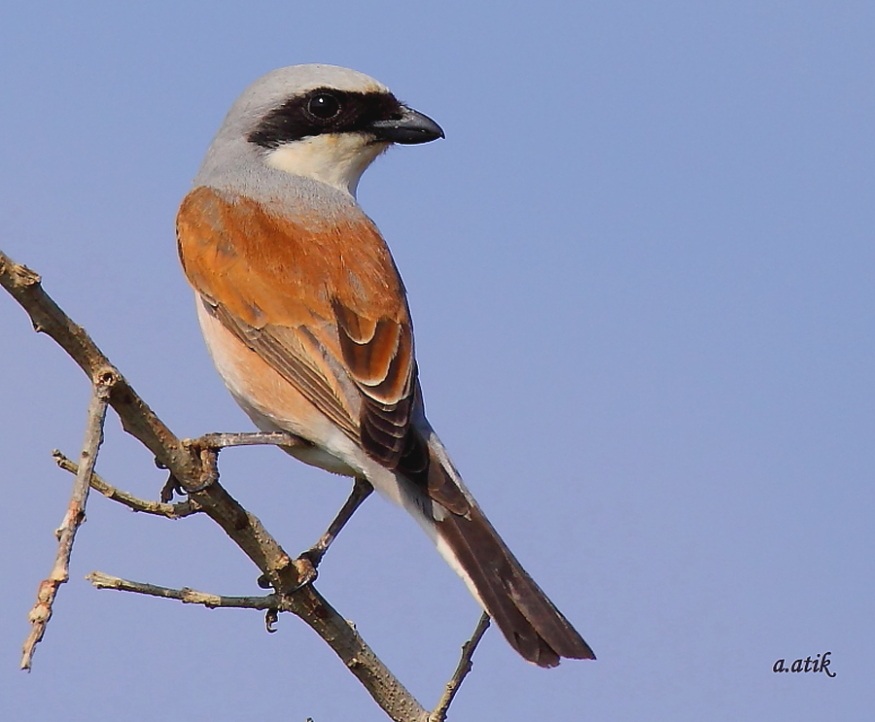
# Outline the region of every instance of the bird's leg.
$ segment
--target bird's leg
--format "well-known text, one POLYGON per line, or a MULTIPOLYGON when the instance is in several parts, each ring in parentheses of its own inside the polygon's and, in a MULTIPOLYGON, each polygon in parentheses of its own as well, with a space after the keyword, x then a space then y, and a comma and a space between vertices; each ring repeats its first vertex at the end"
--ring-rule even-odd
POLYGON ((310 561, 314 568, 317 568, 329 547, 358 508, 373 491, 373 487, 367 480, 360 478, 355 478, 352 490, 348 498, 331 523, 316 543, 309 549, 300 555, 310 561))
MULTIPOLYGON (((358 508, 373 491, 373 486, 363 478, 355 478, 352 490, 346 501, 324 533, 312 547, 301 554, 295 562, 299 575, 300 583, 294 588, 284 593, 292 593, 316 580, 318 567, 328 548, 358 508)), ((272 587, 267 575, 261 575, 257 581, 260 588, 267 589, 272 587)))
MULTIPOLYGON (((285 593, 292 593, 314 582, 318 576, 317 568, 329 547, 358 508, 373 491, 373 487, 367 480, 356 477, 351 493, 329 526, 316 543, 312 547, 301 554, 295 562, 299 576, 299 585, 292 589, 285 593)), ((260 587, 268 589, 271 585, 266 576, 262 575, 258 581, 260 587)))

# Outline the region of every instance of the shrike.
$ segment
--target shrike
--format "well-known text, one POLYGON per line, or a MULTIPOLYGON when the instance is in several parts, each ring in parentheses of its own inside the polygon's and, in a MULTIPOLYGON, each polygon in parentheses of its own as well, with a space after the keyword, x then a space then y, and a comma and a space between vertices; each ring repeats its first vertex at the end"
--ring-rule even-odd
POLYGON ((177 228, 179 252, 186 276, 196 292, 198 318, 213 361, 232 395, 261 430, 290 432, 309 443, 288 450, 303 462, 366 482, 408 511, 422 526, 508 640, 525 659, 544 667, 556 666, 561 658, 594 659, 593 651, 520 565, 475 502, 426 418, 414 354, 414 338, 404 287, 385 240, 355 199, 356 187, 367 166, 393 143, 418 144, 444 137, 441 129, 433 120, 401 103, 384 85, 356 71, 328 65, 299 65, 276 70, 255 81, 230 108, 178 213, 177 228))

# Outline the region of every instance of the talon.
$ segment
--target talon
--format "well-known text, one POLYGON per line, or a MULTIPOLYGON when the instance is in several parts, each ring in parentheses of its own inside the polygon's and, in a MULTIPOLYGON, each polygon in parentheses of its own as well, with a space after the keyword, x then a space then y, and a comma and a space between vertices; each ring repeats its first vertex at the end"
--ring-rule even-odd
POLYGON ((304 551, 297 559, 307 562, 315 571, 319 567, 327 549, 317 546, 304 551))
POLYGON ((164 503, 170 503, 173 499, 175 495, 181 497, 187 494, 175 476, 171 473, 167 481, 160 492, 160 500, 164 503))
POLYGON ((293 562, 297 573, 299 582, 294 586, 288 589, 280 590, 275 588, 269 579, 267 575, 263 574, 257 578, 257 585, 262 589, 273 589, 282 594, 290 595, 315 582, 318 576, 317 565, 307 556, 308 552, 305 552, 293 562))
POLYGON ((318 577, 317 565, 307 556, 309 552, 305 552, 295 560, 294 564, 298 573, 299 583, 294 587, 286 592, 286 594, 292 594, 302 589, 307 586, 312 585, 318 577))
POLYGON ((271 634, 277 632, 276 625, 278 622, 278 609, 267 609, 265 616, 265 627, 267 632, 271 634))

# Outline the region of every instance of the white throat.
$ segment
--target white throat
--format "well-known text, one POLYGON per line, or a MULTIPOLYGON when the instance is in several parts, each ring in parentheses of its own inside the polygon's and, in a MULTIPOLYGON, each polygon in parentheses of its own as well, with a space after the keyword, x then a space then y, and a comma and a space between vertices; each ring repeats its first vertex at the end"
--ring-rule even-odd
POLYGON ((267 164, 274 168, 295 175, 307 177, 330 185, 355 197, 358 183, 362 175, 369 165, 388 147, 389 143, 373 142, 366 136, 355 133, 339 133, 319 135, 286 143, 270 151, 266 159, 267 164))

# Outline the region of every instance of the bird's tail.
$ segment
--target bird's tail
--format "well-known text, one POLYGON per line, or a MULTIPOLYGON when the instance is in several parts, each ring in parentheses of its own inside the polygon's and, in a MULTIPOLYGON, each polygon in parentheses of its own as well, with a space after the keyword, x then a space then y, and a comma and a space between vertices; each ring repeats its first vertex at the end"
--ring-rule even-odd
POLYGON ((474 505, 466 517, 450 513, 435 523, 439 550, 466 581, 513 648, 527 660, 543 667, 557 666, 561 657, 580 659, 595 659, 594 653, 581 636, 522 567, 478 507, 474 505))
POLYGON ((425 513, 425 526, 434 537, 439 551, 467 584, 470 590, 495 622, 513 648, 527 660, 543 667, 558 666, 560 658, 596 659, 592 649, 524 569, 495 530, 465 487, 437 436, 429 428, 427 486, 426 493, 428 500, 420 498, 419 511, 425 513))

